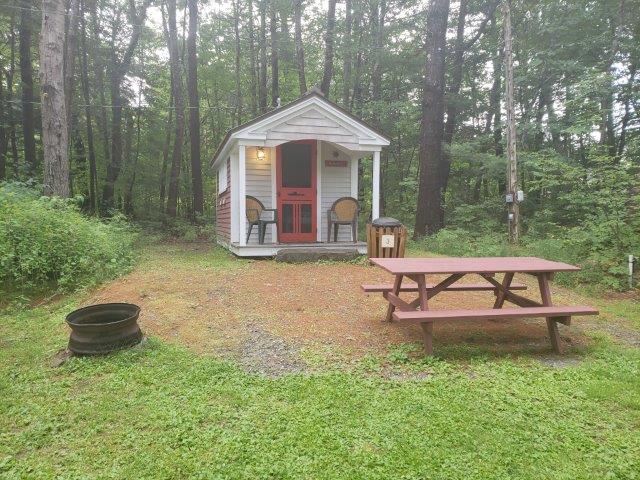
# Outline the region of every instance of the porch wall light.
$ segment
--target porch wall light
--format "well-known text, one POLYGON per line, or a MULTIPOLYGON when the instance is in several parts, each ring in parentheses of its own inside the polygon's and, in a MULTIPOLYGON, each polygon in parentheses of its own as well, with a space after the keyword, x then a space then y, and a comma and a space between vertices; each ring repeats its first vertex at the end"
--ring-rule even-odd
POLYGON ((265 159, 265 152, 263 147, 258 147, 257 150, 257 158, 260 162, 261 161, 265 159))

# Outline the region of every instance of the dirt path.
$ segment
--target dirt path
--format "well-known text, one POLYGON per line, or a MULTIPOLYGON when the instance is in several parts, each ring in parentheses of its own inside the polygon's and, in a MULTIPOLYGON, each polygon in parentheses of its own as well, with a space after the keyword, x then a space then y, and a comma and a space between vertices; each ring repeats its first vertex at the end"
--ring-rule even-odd
MULTIPOLYGON (((303 369, 300 350, 316 350, 346 358, 360 358, 367 354, 386 356, 394 345, 421 342, 420 328, 380 322, 387 305, 380 295, 363 295, 359 284, 391 281, 390 277, 378 268, 350 263, 320 264, 282 264, 267 260, 239 261, 206 244, 153 249, 132 273, 95 291, 84 303, 123 301, 139 304, 142 308, 141 325, 147 334, 183 344, 200 352, 230 357, 259 372, 271 375, 303 369)), ((506 355, 527 352, 548 355, 550 350, 544 320, 528 321, 471 321, 436 325, 434 335, 437 351, 464 345, 506 355)), ((562 328, 561 334, 568 344, 568 353, 587 344, 589 340, 583 332, 603 327, 627 343, 638 345, 640 334, 621 325, 604 322, 600 318, 586 323, 578 318, 571 329, 562 328)), ((492 304, 492 293, 443 293, 432 300, 433 308, 468 308, 492 304)), ((566 290, 553 288, 557 304, 570 304, 580 300, 566 290)), ((524 294, 535 299, 536 289, 531 289, 524 294)))

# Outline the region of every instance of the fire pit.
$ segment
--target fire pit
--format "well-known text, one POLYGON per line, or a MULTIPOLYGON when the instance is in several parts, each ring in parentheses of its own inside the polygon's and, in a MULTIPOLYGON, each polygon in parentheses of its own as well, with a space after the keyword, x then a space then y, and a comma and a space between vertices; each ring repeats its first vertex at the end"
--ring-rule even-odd
POLYGON ((74 311, 67 315, 66 320, 71 329, 69 344, 69 350, 75 354, 86 355, 95 355, 102 354, 134 345, 140 342, 143 336, 137 322, 141 309, 136 305, 124 303, 108 303, 89 306, 74 311))

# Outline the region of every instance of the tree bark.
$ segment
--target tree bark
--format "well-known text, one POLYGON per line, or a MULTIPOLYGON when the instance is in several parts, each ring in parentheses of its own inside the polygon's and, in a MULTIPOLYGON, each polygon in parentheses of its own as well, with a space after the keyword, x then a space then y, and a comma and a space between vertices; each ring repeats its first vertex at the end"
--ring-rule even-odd
POLYGON ((176 17, 176 0, 167 0, 168 22, 168 36, 167 40, 170 59, 170 67, 173 90, 173 96, 176 118, 175 125, 173 150, 166 211, 167 215, 172 218, 176 218, 179 189, 180 174, 182 159, 182 149, 184 137, 184 105, 182 93, 181 73, 178 44, 176 17))
POLYGON ((173 86, 171 86, 171 90, 168 109, 168 113, 165 131, 165 138, 162 151, 163 157, 160 178, 159 196, 160 200, 160 211, 164 211, 164 206, 166 194, 166 177, 168 166, 168 160, 171 141, 172 120, 173 108, 173 86))
POLYGON ((20 4, 22 8, 20 17, 19 38, 20 68, 20 72, 22 88, 22 122, 24 149, 24 158, 28 174, 33 177, 36 173, 38 168, 36 154, 35 131, 34 99, 33 86, 33 71, 31 55, 31 49, 33 21, 31 11, 33 7, 32 0, 22 0, 20 4))
MULTIPOLYGON (((601 112, 600 141, 601 145, 605 146, 609 155, 615 158, 617 151, 616 146, 614 120, 614 103, 613 94, 614 87, 611 83, 608 88, 606 88, 601 101, 601 112)), ((618 0, 617 18, 611 21, 613 28, 612 42, 605 70, 610 76, 612 84, 615 77, 615 67, 616 57, 619 51, 622 34, 621 30, 624 23, 625 11, 625 0, 618 0)))
POLYGON ((635 84, 635 80, 637 69, 636 63, 632 60, 629 67, 629 77, 624 94, 624 113, 620 123, 620 131, 617 149, 617 157, 621 158, 625 152, 627 131, 629 123, 631 119, 631 103, 633 96, 633 87, 635 84))
POLYGON ((133 193, 136 181, 136 177, 137 169, 140 153, 141 125, 141 109, 140 105, 141 101, 140 94, 141 96, 142 86, 140 86, 138 101, 138 106, 136 114, 136 148, 131 165, 131 174, 124 197, 123 204, 123 210, 128 215, 133 215, 134 211, 133 193))
POLYGON ((278 107, 280 95, 279 90, 279 42, 277 26, 277 11, 273 1, 270 5, 270 26, 271 48, 271 71, 272 75, 271 82, 272 107, 278 107))
POLYGON ((107 165, 105 182, 102 199, 103 207, 106 211, 113 206, 115 184, 120 174, 122 163, 122 112, 124 101, 121 90, 124 78, 129 70, 141 33, 147 10, 150 0, 144 0, 139 13, 133 13, 132 22, 132 32, 122 59, 118 62, 115 41, 112 45, 112 70, 110 76, 111 108, 112 112, 111 125, 111 154, 107 165))
MULTIPOLYGON (((381 98, 382 82, 382 77, 381 60, 384 41, 386 13, 387 13, 387 5, 386 0, 379 0, 378 4, 371 7, 375 9, 375 15, 372 15, 372 35, 374 39, 373 50, 373 63, 371 75, 371 98, 373 102, 380 102, 381 98)), ((380 116, 378 112, 379 108, 375 106, 374 123, 379 126, 380 122, 380 116)))
POLYGON ((443 209, 439 188, 441 184, 442 145, 444 124, 444 85, 446 34, 449 9, 449 0, 430 0, 427 15, 426 58, 422 112, 420 150, 420 165, 419 186, 414 235, 414 239, 423 235, 436 233, 442 227, 443 209))
POLYGON ((462 81, 464 58, 464 36, 466 17, 468 9, 468 0, 460 0, 456 38, 454 48, 451 81, 449 88, 447 90, 448 95, 447 102, 447 119, 445 124, 444 137, 446 144, 451 145, 453 136, 455 130, 457 115, 459 109, 457 104, 458 100, 456 97, 459 93, 462 81))
POLYGON ((4 126, 8 124, 7 119, 7 105, 10 109, 10 103, 6 102, 5 97, 3 79, 4 70, 2 65, 0 65, 0 181, 4 181, 6 178, 6 157, 8 142, 7 128, 4 126))
POLYGON ((257 107, 258 103, 257 94, 257 83, 258 85, 257 77, 258 75, 256 67, 256 60, 255 39, 253 11, 253 1, 249 0, 248 4, 249 32, 249 45, 250 67, 251 72, 250 75, 251 110, 252 117, 257 116, 257 107))
POLYGON ((343 108, 349 109, 350 103, 351 85, 352 49, 352 25, 353 21, 352 10, 352 0, 345 0, 345 32, 344 41, 343 64, 343 99, 342 97, 343 108))
POLYGON ((63 0, 44 0, 42 10, 42 23, 40 47, 40 77, 43 131, 44 163, 44 194, 48 196, 57 196, 65 198, 70 196, 68 149, 68 130, 66 124, 66 113, 63 71, 64 65, 64 54, 63 50, 64 42, 65 9, 63 0))
POLYGON ((79 19, 79 14, 80 0, 71 0, 69 11, 67 18, 65 50, 64 69, 64 78, 66 109, 67 116, 66 123, 70 133, 72 130, 72 106, 75 87, 75 62, 77 54, 79 19))
POLYGON ((260 0, 259 8, 260 18, 259 43, 260 66, 259 77, 259 103, 260 113, 265 113, 267 110, 267 60, 266 37, 266 9, 267 7, 266 0, 260 0))
POLYGON ((300 95, 303 95, 307 90, 307 86, 305 74, 305 66, 304 49, 302 41, 302 30, 301 19, 303 6, 302 5, 302 0, 294 0, 294 12, 295 34, 296 62, 297 60, 298 79, 300 95))
POLYGON ((89 47, 88 57, 93 59, 93 70, 94 74, 95 88, 100 105, 97 110, 96 121, 100 134, 105 164, 109 164, 111 151, 109 143, 110 136, 107 112, 108 110, 105 92, 104 73, 104 55, 100 46, 100 27, 98 21, 98 14, 95 1, 88 1, 89 14, 91 21, 91 43, 89 47))
POLYGON ((197 46, 196 46, 198 22, 198 9, 197 0, 188 0, 189 20, 189 29, 187 41, 187 46, 188 78, 187 85, 189 100, 189 125, 191 170, 193 205, 193 211, 196 219, 203 214, 204 204, 202 177, 201 156, 200 133, 199 100, 197 68, 197 46))
POLYGON ((509 205, 509 241, 516 244, 519 240, 520 228, 519 209, 519 205, 516 199, 516 193, 518 189, 516 146, 516 126, 515 113, 512 40, 511 21, 510 6, 507 0, 503 4, 504 40, 505 74, 506 97, 505 100, 506 107, 507 139, 507 153, 508 169, 507 173, 508 193, 513 196, 512 201, 509 205))
MULTIPOLYGON (((16 130, 16 121, 13 108, 8 108, 8 142, 10 146, 12 160, 13 178, 19 179, 19 159, 17 147, 16 130)), ((7 96, 10 101, 13 101, 14 95, 13 87, 15 72, 15 64, 16 42, 13 16, 10 22, 10 52, 9 69, 7 73, 7 78, 6 82, 7 86, 7 96)))
POLYGON ((329 0, 328 6, 325 39, 325 47, 324 64, 322 82, 320 88, 325 97, 329 97, 331 82, 333 74, 333 61, 335 37, 335 18, 336 0, 329 0))
MULTIPOLYGON (((456 38, 454 46, 453 62, 451 78, 450 84, 447 90, 446 109, 446 122, 444 128, 444 143, 450 147, 457 124, 460 107, 458 98, 462 84, 464 61, 464 53, 471 48, 476 41, 481 37, 489 20, 493 18, 497 2, 494 2, 490 4, 483 20, 475 34, 472 38, 465 42, 464 36, 466 19, 468 11, 468 0, 460 0, 456 38)), ((442 198, 441 201, 444 204, 447 187, 451 169, 451 159, 448 151, 444 151, 442 158, 442 170, 440 190, 442 198)), ((444 217, 441 222, 444 224, 444 217)))
POLYGON ((85 105, 85 113, 89 168, 89 198, 91 213, 98 214, 97 185, 97 170, 92 118, 91 100, 89 84, 88 69, 87 41, 86 26, 84 16, 84 5, 80 16, 81 24, 81 43, 82 47, 81 68, 81 79, 83 98, 85 105))
POLYGON ((240 79, 241 77, 241 43, 239 26, 240 18, 240 0, 235 0, 232 2, 233 8, 234 23, 235 45, 235 85, 236 89, 235 108, 235 125, 240 125, 242 122, 242 98, 243 98, 240 79))
POLYGON ((498 51, 494 56, 492 60, 493 76, 493 80, 489 100, 489 110, 485 127, 485 133, 488 134, 492 132, 495 155, 499 156, 503 155, 502 140, 501 109, 501 96, 503 51, 502 47, 498 47, 498 51))

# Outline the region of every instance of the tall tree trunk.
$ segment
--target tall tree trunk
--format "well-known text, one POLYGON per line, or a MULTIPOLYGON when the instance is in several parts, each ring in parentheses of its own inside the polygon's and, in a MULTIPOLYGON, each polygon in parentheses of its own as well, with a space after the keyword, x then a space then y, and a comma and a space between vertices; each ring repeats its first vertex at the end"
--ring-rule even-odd
POLYGON ((64 83, 63 73, 64 63, 64 54, 63 50, 64 42, 65 9, 63 0, 43 0, 42 23, 40 47, 40 76, 43 132, 44 160, 44 194, 48 196, 70 197, 69 176, 68 143, 68 130, 65 124, 66 118, 64 83))
POLYGON ((414 235, 415 239, 423 235, 436 233, 442 227, 443 209, 439 188, 441 184, 442 145, 444 124, 444 85, 446 34, 449 9, 449 0, 430 0, 427 14, 426 59, 422 112, 420 150, 420 167, 419 186, 414 235))
POLYGON ((325 97, 329 97, 331 82, 333 74, 333 60, 335 37, 335 18, 336 0, 329 0, 328 6, 325 39, 325 47, 324 64, 322 82, 320 88, 325 97))
POLYGON ((169 101, 168 114, 165 130, 165 138, 163 146, 163 160, 161 169, 159 194, 160 200, 161 211, 164 211, 164 207, 166 192, 166 177, 168 166, 168 160, 171 141, 172 120, 173 108, 173 86, 171 86, 171 92, 169 101))
POLYGON ((82 47, 81 68, 81 79, 83 98, 85 105, 85 114, 87 138, 89 169, 89 197, 91 213, 98 214, 97 208, 98 204, 97 197, 97 171, 95 147, 94 140, 92 120, 91 98, 90 93, 88 71, 87 39, 85 19, 84 18, 84 4, 80 18, 81 22, 81 43, 82 47))
POLYGON ((89 15, 91 20, 91 43, 89 47, 88 57, 93 59, 95 86, 100 104, 96 118, 98 129, 100 134, 105 164, 109 165, 111 153, 110 142, 109 143, 110 136, 107 112, 108 110, 105 92, 104 71, 104 57, 102 49, 100 47, 100 27, 98 21, 99 18, 95 1, 92 0, 88 2, 89 15))
POLYGON ((113 206, 115 184, 120 174, 122 163, 122 112, 124 100, 121 93, 123 79, 128 72, 140 37, 147 10, 150 0, 144 0, 139 12, 132 19, 132 32, 124 54, 119 62, 117 58, 115 39, 112 45, 112 58, 113 63, 110 78, 111 106, 112 113, 111 124, 111 154, 107 165, 105 183, 102 197, 103 207, 106 211, 113 206))
POLYGON ((493 78, 492 86, 490 91, 489 106, 489 110, 487 114, 487 121, 485 127, 485 134, 493 133, 493 137, 494 151, 495 155, 500 156, 503 154, 502 141, 501 100, 503 49, 498 46, 498 51, 494 56, 492 60, 493 78))
POLYGON ((7 111, 11 106, 10 100, 6 101, 5 97, 3 79, 4 70, 2 65, 0 65, 0 181, 4 181, 6 178, 6 157, 8 142, 7 130, 5 126, 8 124, 7 119, 7 111))
POLYGON ((279 42, 277 26, 277 10, 274 2, 271 2, 270 7, 270 26, 271 48, 271 71, 272 75, 271 82, 271 86, 272 106, 275 107, 279 104, 280 93, 279 92, 279 42))
MULTIPOLYGON (((601 145, 605 146, 609 155, 613 157, 617 155, 616 146, 614 120, 614 107, 613 94, 614 87, 611 83, 605 90, 601 102, 601 112, 600 141, 601 145)), ((617 18, 611 21, 612 25, 612 42, 605 70, 610 76, 612 84, 615 78, 615 69, 616 57, 619 51, 625 14, 625 0, 619 0, 618 5, 617 18)))
POLYGON ((342 100, 343 108, 349 109, 350 103, 351 84, 352 50, 352 25, 353 21, 352 12, 352 0, 345 0, 345 30, 344 41, 343 64, 343 96, 342 100))
POLYGON ((135 186, 137 169, 140 153, 141 127, 141 98, 142 86, 140 85, 138 101, 138 107, 136 113, 136 148, 131 165, 131 175, 125 192, 123 204, 123 209, 126 214, 132 215, 134 211, 133 192, 135 186))
POLYGON ((71 0, 69 11, 67 16, 66 35, 65 50, 64 73, 64 80, 67 118, 66 120, 68 129, 71 133, 72 117, 72 107, 75 85, 75 62, 77 54, 77 45, 80 0, 71 0))
POLYGON ((173 89, 173 95, 176 117, 173 150, 166 211, 168 216, 172 218, 176 218, 179 190, 180 174, 182 158, 182 150, 184 135, 184 105, 182 92, 180 60, 179 56, 176 17, 176 0, 167 0, 168 20, 168 45, 170 60, 170 67, 173 89))
POLYGON ((305 67, 304 48, 302 40, 302 27, 301 23, 302 11, 302 0, 294 0, 294 20, 296 57, 298 74, 298 78, 300 94, 303 95, 307 90, 307 86, 305 72, 305 67))
POLYGON ((506 96, 505 101, 506 107, 507 139, 507 151, 508 169, 507 173, 508 187, 507 193, 512 194, 512 201, 509 205, 509 241, 516 244, 519 240, 520 228, 519 205, 516 199, 516 193, 518 189, 517 163, 516 150, 516 130, 513 67, 512 34, 511 27, 511 18, 509 1, 505 0, 503 5, 504 38, 505 76, 506 96))
MULTIPOLYGON (((375 10, 372 14, 371 27, 374 40, 373 51, 373 63, 371 75, 371 84, 372 88, 371 97, 373 102, 380 102, 381 98, 382 82, 382 74, 381 65, 382 51, 384 47, 385 21, 386 20, 387 6, 386 0, 379 0, 378 4, 372 6, 375 10)), ((377 112, 374 116, 374 123, 379 126, 380 120, 380 116, 377 112)), ((375 108, 376 112, 380 108, 375 108)))
POLYGON ((459 109, 457 104, 458 100, 456 97, 459 93, 461 87, 464 61, 464 37, 465 25, 468 8, 468 0, 460 0, 457 29, 453 55, 453 60, 451 82, 447 90, 448 96, 446 113, 447 119, 445 124, 444 137, 445 144, 451 145, 457 119, 457 114, 459 109))
POLYGON ((259 50, 260 60, 259 83, 259 101, 260 113, 265 113, 267 110, 267 59, 266 36, 266 18, 267 0, 259 0, 260 25, 259 34, 259 50))
MULTIPOLYGON (((351 99, 349 111, 361 112, 362 98, 362 73, 364 68, 363 61, 364 35, 362 27, 363 16, 362 5, 356 4, 358 5, 354 12, 354 35, 357 39, 357 46, 355 64, 355 71, 353 83, 353 93, 351 99)), ((362 162, 359 163, 362 167, 362 162)))
MULTIPOLYGON (((38 169, 36 154, 35 131, 34 101, 33 84, 33 72, 31 54, 31 49, 33 21, 31 11, 33 8, 32 0, 22 0, 19 34, 20 72, 22 88, 22 122, 24 149, 24 158, 28 173, 31 176, 35 175, 38 169)), ((64 23, 64 15, 62 18, 64 23)))
POLYGON ((617 157, 621 158, 624 153, 626 145, 626 139, 628 126, 631 119, 631 103, 633 96, 633 87, 635 84, 635 80, 637 67, 633 60, 632 60, 629 67, 629 77, 624 94, 624 113, 620 123, 620 133, 617 148, 617 157))
MULTIPOLYGON (((8 140, 10 147, 12 160, 13 178, 15 179, 19 179, 19 159, 17 146, 16 129, 16 121, 13 108, 8 108, 8 124, 9 128, 8 135, 8 140)), ((14 89, 15 64, 16 42, 13 16, 10 22, 10 52, 9 69, 7 73, 7 78, 6 82, 7 86, 7 96, 10 101, 14 101, 14 89)))
POLYGON ((235 0, 232 2, 233 6, 234 25, 235 43, 235 85, 236 89, 235 108, 235 125, 240 125, 242 122, 242 100, 243 96, 241 86, 241 44, 239 24, 240 22, 240 0, 235 0))
POLYGON ((251 112, 253 118, 257 115, 257 78, 256 61, 255 38, 253 11, 253 0, 249 0, 248 4, 249 32, 249 40, 250 72, 251 112))
POLYGON ((193 211, 196 218, 203 214, 204 203, 202 179, 201 154, 200 145, 200 130, 199 101, 197 69, 197 54, 196 45, 198 21, 198 11, 197 0, 188 0, 189 20, 189 30, 187 42, 188 64, 188 78, 187 85, 189 100, 189 125, 191 170, 193 201, 193 211))
MULTIPOLYGON (((460 0, 456 38, 454 48, 452 72, 449 88, 447 90, 448 95, 446 113, 446 122, 444 128, 444 141, 447 146, 451 145, 458 119, 459 107, 459 95, 462 83, 464 62, 464 53, 471 48, 484 32, 487 24, 494 16, 495 9, 497 5, 495 1, 489 4, 488 10, 481 24, 472 38, 465 42, 464 36, 466 19, 468 11, 468 0, 460 0)), ((444 204, 451 168, 451 158, 449 152, 445 150, 442 157, 442 170, 440 190, 442 198, 441 201, 444 204)), ((440 221, 444 224, 444 218, 440 221)), ((440 212, 444 213, 444 209, 440 212)))

